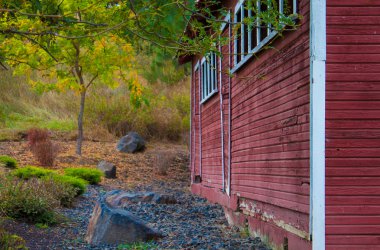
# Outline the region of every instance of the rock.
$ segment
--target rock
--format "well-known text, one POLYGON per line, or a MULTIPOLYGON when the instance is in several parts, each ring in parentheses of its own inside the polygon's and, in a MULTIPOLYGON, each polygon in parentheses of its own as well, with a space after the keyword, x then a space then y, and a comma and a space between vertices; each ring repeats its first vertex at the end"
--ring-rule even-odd
POLYGON ((116 178, 116 166, 113 164, 105 161, 101 161, 97 166, 98 169, 104 173, 105 178, 116 178))
POLYGON ((106 200, 107 194, 99 199, 94 209, 92 216, 90 220, 85 239, 89 244, 97 245, 100 244, 116 244, 129 243, 154 240, 163 236, 157 231, 147 226, 145 222, 126 210, 110 207, 106 200))
POLYGON ((120 139, 117 145, 117 150, 120 152, 129 153, 133 153, 141 151, 145 149, 145 141, 140 135, 135 132, 129 132, 128 134, 120 139))
POLYGON ((152 201, 158 204, 177 204, 177 201, 174 196, 163 194, 164 195, 157 194, 153 197, 152 201))
POLYGON ((116 190, 109 192, 108 197, 107 195, 106 202, 112 207, 128 207, 128 203, 137 203, 141 202, 145 203, 168 204, 177 204, 177 201, 174 196, 169 195, 165 194, 159 194, 152 192, 137 192, 133 193, 129 192, 125 192, 120 190, 116 190))

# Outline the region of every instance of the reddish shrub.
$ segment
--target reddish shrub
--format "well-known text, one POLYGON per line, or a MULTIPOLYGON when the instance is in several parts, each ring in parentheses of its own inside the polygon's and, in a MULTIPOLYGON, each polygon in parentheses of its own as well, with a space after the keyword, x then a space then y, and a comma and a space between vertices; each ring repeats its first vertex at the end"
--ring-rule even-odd
POLYGON ((49 131, 47 129, 33 128, 29 130, 28 129, 27 136, 30 148, 33 149, 33 148, 37 142, 46 141, 50 139, 49 135, 49 131))
POLYGON ((49 135, 49 131, 45 129, 30 129, 28 132, 28 136, 29 146, 32 153, 42 166, 53 166, 56 156, 57 158, 58 150, 58 146, 53 143, 50 139, 49 135))

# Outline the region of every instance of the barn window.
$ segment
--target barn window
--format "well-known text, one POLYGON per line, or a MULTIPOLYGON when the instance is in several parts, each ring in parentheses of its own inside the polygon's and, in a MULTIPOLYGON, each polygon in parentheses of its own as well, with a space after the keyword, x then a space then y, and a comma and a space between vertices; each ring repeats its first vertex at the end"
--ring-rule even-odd
POLYGON ((297 0, 240 0, 235 9, 234 22, 238 25, 235 30, 234 49, 234 67, 231 72, 234 72, 250 58, 267 44, 278 32, 272 28, 270 24, 268 25, 264 24, 260 17, 260 13, 267 13, 268 8, 276 8, 279 13, 287 15, 296 14, 297 10, 297 0), (256 20, 252 20, 253 16, 258 16, 256 20))
POLYGON ((203 102, 210 98, 213 94, 217 92, 217 58, 215 53, 211 52, 201 60, 201 82, 202 90, 201 88, 202 98, 202 102, 203 102))

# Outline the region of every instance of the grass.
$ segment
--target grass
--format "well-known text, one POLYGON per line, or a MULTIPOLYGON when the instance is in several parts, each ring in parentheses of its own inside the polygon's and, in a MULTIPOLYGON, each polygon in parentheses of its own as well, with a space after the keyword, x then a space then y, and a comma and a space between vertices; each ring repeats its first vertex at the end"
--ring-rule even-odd
POLYGON ((13 169, 17 168, 18 164, 16 160, 13 158, 9 156, 3 155, 4 156, 0 156, 0 166, 2 165, 7 168, 13 169))
POLYGON ((33 178, 39 178, 53 175, 56 172, 52 170, 41 168, 33 166, 25 166, 27 167, 20 168, 12 171, 12 175, 17 177, 23 179, 27 180, 33 178))
MULTIPOLYGON (((121 85, 115 89, 109 89, 101 87, 90 88, 86 99, 85 116, 85 137, 101 136, 108 141, 111 135, 119 137, 130 131, 136 131, 145 138, 163 139, 179 141, 188 130, 190 121, 189 117, 190 105, 190 83, 189 78, 182 80, 177 75, 174 79, 177 83, 166 84, 161 82, 149 83, 143 78, 139 79, 145 88, 144 95, 151 105, 136 109, 131 106, 127 86, 121 85)), ((79 108, 79 96, 72 92, 58 93, 52 92, 40 94, 32 91, 24 78, 12 76, 12 72, 9 70, 1 72, 0 77, 0 130, 0 141, 20 139, 19 132, 24 132, 31 128, 46 128, 53 131, 71 132, 76 130, 76 121, 79 108)))
POLYGON ((98 184, 101 180, 102 175, 103 177, 103 173, 97 169, 89 168, 65 168, 64 171, 65 175, 75 177, 80 178, 87 181, 91 184, 98 184))
POLYGON ((76 191, 76 196, 78 196, 86 192, 86 190, 88 183, 87 181, 77 177, 62 175, 55 174, 50 177, 54 180, 54 181, 60 183, 67 184, 73 187, 76 191))
POLYGON ((138 242, 134 243, 130 243, 122 244, 118 245, 117 249, 120 250, 145 250, 156 249, 157 247, 154 242, 138 242))
POLYGON ((0 229, 0 250, 22 250, 27 249, 25 240, 21 237, 17 235, 9 233, 3 229, 1 227, 0 229))

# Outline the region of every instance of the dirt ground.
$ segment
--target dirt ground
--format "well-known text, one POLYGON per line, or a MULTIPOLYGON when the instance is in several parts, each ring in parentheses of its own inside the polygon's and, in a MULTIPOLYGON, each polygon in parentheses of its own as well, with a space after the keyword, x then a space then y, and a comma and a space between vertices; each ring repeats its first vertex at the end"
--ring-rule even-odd
MULTIPOLYGON (((101 185, 108 186, 115 188, 129 188, 150 183, 153 181, 178 182, 185 182, 189 181, 190 175, 188 167, 188 151, 186 146, 178 144, 155 142, 149 142, 144 152, 132 154, 117 152, 116 147, 117 141, 111 142, 100 142, 86 141, 83 143, 82 156, 75 155, 75 141, 53 141, 59 146, 59 153, 53 167, 49 167, 57 170, 69 167, 96 167, 99 162, 104 160, 117 165, 117 179, 103 179, 101 185), (157 155, 164 155, 169 157, 167 175, 158 174, 158 168, 157 155)), ((29 150, 27 141, 18 141, 14 142, 0 142, 0 155, 8 155, 14 157, 18 161, 20 166, 31 165, 38 166, 38 163, 29 150)))

